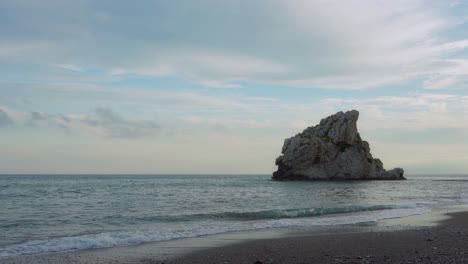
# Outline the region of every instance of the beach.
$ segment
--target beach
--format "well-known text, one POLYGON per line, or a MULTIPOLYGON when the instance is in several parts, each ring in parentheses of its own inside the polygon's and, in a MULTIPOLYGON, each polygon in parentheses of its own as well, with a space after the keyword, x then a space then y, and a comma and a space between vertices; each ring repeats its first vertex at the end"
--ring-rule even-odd
POLYGON ((371 231, 364 231, 357 233, 305 235, 298 234, 294 237, 274 239, 265 239, 197 252, 185 256, 167 263, 468 263, 468 212, 457 212, 448 214, 449 218, 441 221, 435 226, 413 226, 403 230, 371 231))
POLYGON ((276 230, 267 230, 260 232, 244 232, 142 244, 134 246, 32 255, 26 255, 0 259, 0 263, 10 264, 37 263, 164 263, 272 263, 468 263, 468 211, 462 207, 443 209, 424 215, 385 220, 374 223, 335 226, 316 228, 292 228, 276 230))
POLYGON ((437 226, 415 227, 403 230, 377 232, 373 231, 369 232, 340 234, 306 235, 276 239, 265 239, 197 252, 167 263, 468 263, 468 211, 449 214, 450 218, 442 221, 437 226))

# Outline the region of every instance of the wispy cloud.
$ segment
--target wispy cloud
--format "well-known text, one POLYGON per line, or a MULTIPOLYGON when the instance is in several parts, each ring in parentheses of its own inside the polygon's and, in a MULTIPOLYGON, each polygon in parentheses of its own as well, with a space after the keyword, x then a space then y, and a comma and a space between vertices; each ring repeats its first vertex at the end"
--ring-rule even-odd
POLYGON ((363 118, 365 129, 373 130, 392 129, 390 130, 422 131, 435 128, 444 129, 461 129, 468 132, 468 121, 467 117, 468 109, 466 106, 468 101, 468 96, 464 96, 449 94, 412 93, 405 97, 397 96, 381 96, 363 99, 353 98, 346 99, 332 98, 321 100, 321 104, 324 108, 328 108, 332 111, 339 109, 358 109, 365 118, 363 118))
POLYGON ((276 102, 280 100, 276 98, 266 97, 248 97, 246 98, 244 99, 246 100, 251 101, 255 101, 272 102, 276 102))
POLYGON ((108 108, 96 108, 95 112, 93 116, 89 116, 85 118, 85 122, 89 125, 96 128, 102 130, 104 136, 114 137, 131 138, 136 138, 155 135, 159 132, 161 128, 160 125, 153 121, 145 120, 129 120, 124 118, 108 108))
POLYGON ((188 89, 182 89, 178 91, 172 91, 169 89, 141 89, 129 86, 108 88, 108 86, 83 83, 64 83, 45 82, 43 83, 2 83, 2 86, 16 94, 28 94, 33 95, 47 101, 64 103, 63 102, 72 103, 78 101, 83 101, 91 99, 98 105, 121 104, 125 105, 150 106, 154 108, 162 107, 166 108, 176 106, 180 109, 187 109, 198 110, 203 109, 220 110, 224 111, 228 109, 244 109, 248 107, 246 103, 229 96, 230 95, 213 95, 209 93, 198 92, 188 89))
POLYGON ((82 72, 84 69, 81 67, 76 65, 70 64, 58 64, 60 65, 56 65, 60 68, 72 71, 78 72, 82 72))
POLYGON ((237 54, 221 53, 210 52, 195 50, 186 50, 178 51, 169 49, 157 51, 152 56, 154 60, 142 62, 143 66, 139 65, 135 67, 120 68, 111 70, 110 73, 116 75, 134 74, 139 75, 145 75, 157 77, 170 76, 176 76, 180 78, 184 78, 207 87, 220 88, 237 88, 241 87, 238 83, 232 83, 238 80, 247 80, 253 77, 276 74, 284 74, 290 70, 284 65, 253 56, 248 56, 241 53, 237 54))
POLYGON ((440 71, 429 76, 424 82, 424 88, 429 89, 464 89, 468 88, 468 60, 458 59, 452 59, 446 61, 447 65, 445 69, 441 69, 440 71))
POLYGON ((209 118, 197 116, 189 116, 181 119, 187 121, 193 124, 202 125, 208 125, 216 129, 236 129, 234 130, 249 128, 263 128, 272 127, 273 123, 270 121, 262 121, 254 119, 244 119, 222 118, 209 118))
POLYGON ((129 119, 123 117, 111 109, 107 108, 98 107, 91 115, 70 115, 51 113, 38 111, 22 112, 16 111, 15 119, 11 118, 7 113, 0 108, 0 126, 15 124, 19 126, 24 126, 28 129, 33 129, 37 127, 56 128, 60 128, 66 133, 72 135, 89 134, 101 137, 128 138, 139 138, 155 136, 161 131, 161 127, 157 122, 150 120, 129 119))
POLYGON ((13 124, 13 121, 5 111, 1 108, 0 109, 0 127, 3 127, 8 126, 13 124))
POLYGON ((67 129, 67 123, 70 123, 71 120, 67 117, 63 115, 52 114, 38 111, 33 111, 29 113, 29 116, 25 124, 29 126, 38 126, 53 125, 57 125, 65 129, 67 129))
POLYGON ((228 89, 235 88, 240 88, 241 86, 240 84, 232 83, 228 82, 230 81, 212 80, 199 80, 198 83, 206 87, 217 88, 230 88, 228 89))

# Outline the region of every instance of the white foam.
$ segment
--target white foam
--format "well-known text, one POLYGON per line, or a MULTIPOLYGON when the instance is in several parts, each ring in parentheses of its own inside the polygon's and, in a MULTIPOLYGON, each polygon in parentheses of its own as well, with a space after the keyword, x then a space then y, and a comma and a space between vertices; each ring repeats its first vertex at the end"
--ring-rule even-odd
POLYGON ((101 248, 133 245, 148 242, 153 242, 192 237, 239 231, 247 231, 264 229, 269 228, 299 227, 333 225, 351 224, 376 221, 384 219, 395 218, 422 214, 430 212, 430 208, 426 207, 413 207, 403 206, 399 208, 384 210, 370 211, 331 215, 316 217, 281 219, 254 221, 247 221, 216 225, 208 224, 202 225, 192 228, 175 230, 167 229, 145 231, 123 232, 118 232, 93 234, 71 237, 64 237, 45 240, 36 240, 0 248, 0 257, 8 257, 29 254, 35 254, 96 248, 101 248))
POLYGON ((302 227, 313 226, 339 225, 372 222, 385 219, 398 218, 415 215, 425 214, 431 211, 431 209, 427 207, 415 207, 413 208, 399 208, 384 210, 372 211, 358 212, 346 214, 341 214, 310 218, 282 219, 268 221, 263 224, 260 224, 259 228, 298 226, 302 227))

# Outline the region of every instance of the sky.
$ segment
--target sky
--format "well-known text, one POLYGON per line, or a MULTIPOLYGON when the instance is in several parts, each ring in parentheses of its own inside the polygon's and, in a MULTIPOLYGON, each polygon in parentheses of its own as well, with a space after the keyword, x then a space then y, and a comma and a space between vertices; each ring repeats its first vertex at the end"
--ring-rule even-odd
POLYGON ((0 0, 0 174, 95 173, 188 173, 253 173, 270 174, 276 169, 274 162, 280 152, 284 140, 336 112, 354 109, 360 111, 358 129, 363 139, 369 141, 373 156, 381 159, 387 169, 402 167, 408 174, 425 173, 468 173, 468 1, 370 0, 349 1, 295 0, 281 1, 205 0, 195 1, 41 0, 0 0))

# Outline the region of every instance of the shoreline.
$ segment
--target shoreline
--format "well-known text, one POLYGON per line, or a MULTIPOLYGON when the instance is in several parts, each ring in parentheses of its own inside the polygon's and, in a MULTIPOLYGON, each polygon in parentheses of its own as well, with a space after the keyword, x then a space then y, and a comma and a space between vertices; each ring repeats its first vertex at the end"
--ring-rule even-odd
POLYGON ((119 264, 128 263, 263 263, 378 263, 386 262, 395 263, 427 263, 439 263, 430 261, 441 261, 440 263, 468 263, 468 248, 463 251, 468 243, 468 206, 455 206, 435 210, 427 214, 382 220, 375 222, 330 226, 280 228, 246 232, 238 232, 141 244, 132 246, 92 249, 78 251, 19 256, 4 258, 0 258, 0 264, 18 263, 115 263, 119 264))
POLYGON ((429 214, 411 217, 385 220, 369 226, 357 225, 351 230, 333 230, 339 232, 332 232, 319 234, 297 232, 285 237, 273 239, 259 239, 187 254, 167 262, 176 264, 201 263, 341 263, 468 263, 468 212, 465 207, 441 209, 429 214))

